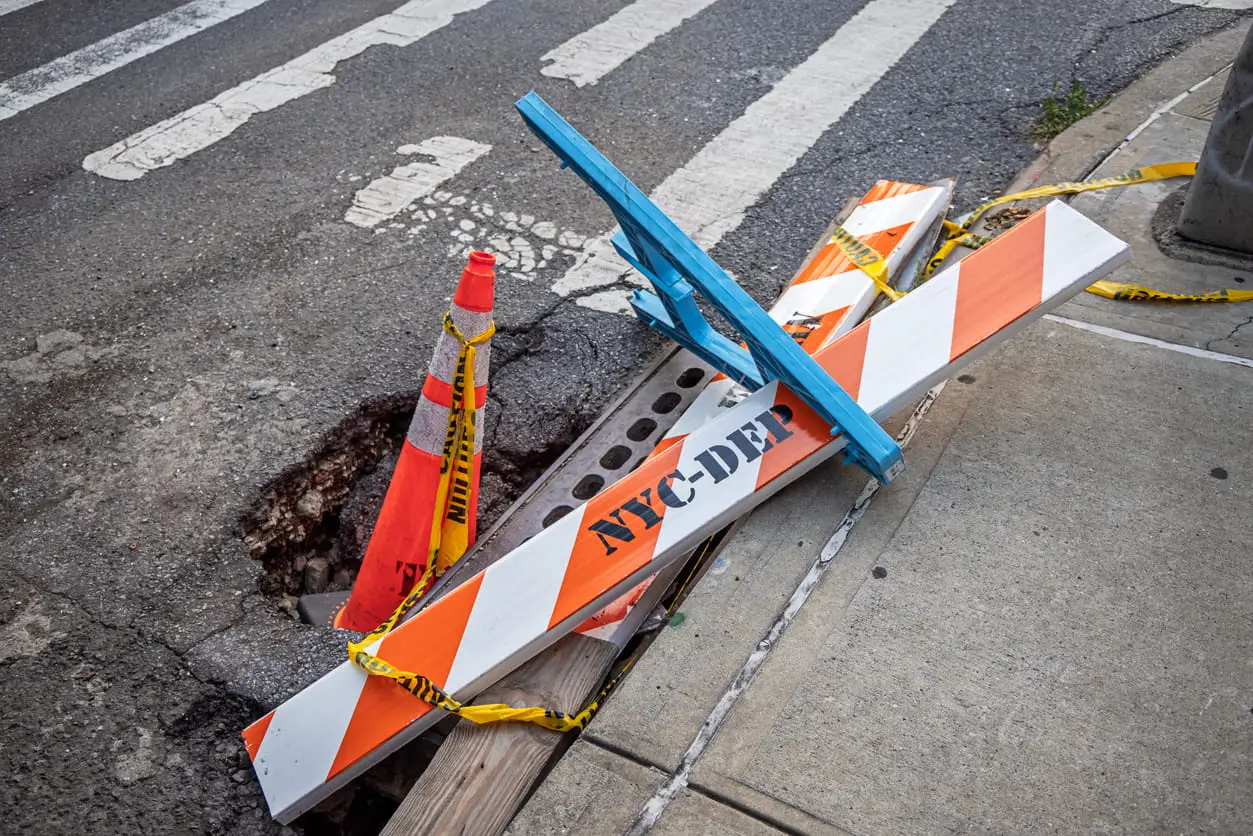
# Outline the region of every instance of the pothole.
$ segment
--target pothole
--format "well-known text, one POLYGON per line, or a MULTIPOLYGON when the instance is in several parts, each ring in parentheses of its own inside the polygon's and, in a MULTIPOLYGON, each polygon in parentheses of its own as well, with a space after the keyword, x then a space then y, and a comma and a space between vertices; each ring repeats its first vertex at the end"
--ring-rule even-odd
POLYGON ((241 521, 244 542, 251 556, 262 564, 259 589, 285 611, 293 615, 300 594, 350 588, 360 564, 361 556, 417 399, 417 391, 370 398, 325 435, 306 457, 280 474, 263 491, 255 507, 241 521))
MULTIPOLYGON (((417 391, 371 397, 322 437, 307 456, 284 471, 264 488, 254 508, 241 519, 243 538, 250 555, 262 564, 259 589, 285 612, 294 616, 300 595, 351 589, 384 497, 417 400, 417 391)), ((524 453, 484 450, 479 502, 478 527, 482 533, 585 429, 571 420, 570 426, 555 427, 555 436, 541 449, 524 453)))
MULTIPOLYGON (((419 396, 415 391, 369 398, 321 438, 301 461, 286 469, 262 490, 254 508, 240 520, 243 539, 251 556, 262 564, 259 587, 280 609, 296 618, 296 602, 302 594, 351 589, 419 396)), ((430 761, 457 718, 449 717, 403 750, 379 764, 298 819, 295 828, 308 836, 363 836, 378 833, 430 761)), ((522 490, 543 473, 585 428, 572 424, 557 428, 556 436, 540 450, 520 454, 485 451, 480 496, 479 530, 489 528, 522 490)))

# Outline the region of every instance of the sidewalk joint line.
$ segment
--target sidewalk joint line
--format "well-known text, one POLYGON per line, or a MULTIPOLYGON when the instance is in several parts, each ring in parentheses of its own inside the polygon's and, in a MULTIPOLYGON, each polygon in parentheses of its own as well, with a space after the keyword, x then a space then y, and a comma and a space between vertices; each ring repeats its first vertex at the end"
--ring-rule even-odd
MULTIPOLYGON (((804 836, 804 832, 705 785, 697 783, 687 785, 686 789, 697 794, 704 796, 714 802, 735 810, 762 823, 792 836, 804 836)), ((656 762, 615 742, 595 736, 590 729, 580 737, 587 743, 608 753, 645 768, 667 778, 673 776, 668 769, 656 762)), ((852 832, 824 821, 824 823, 836 828, 853 836, 852 832)))
MULTIPOLYGON (((690 791, 703 796, 716 803, 732 809, 771 827, 791 836, 807 836, 808 832, 789 825, 776 818, 736 800, 703 784, 695 783, 688 786, 690 791)), ((853 832, 821 819, 817 819, 824 824, 850 836, 856 836, 853 832)), ((818 818, 812 814, 802 810, 803 814, 812 818, 818 818)))
POLYGON ((1051 314, 1046 314, 1043 319, 1117 340, 1154 347, 1202 359, 1206 359, 1228 364, 1253 368, 1253 360, 1237 356, 1170 342, 1117 329, 1051 314))
MULTIPOLYGON (((752 652, 703 723, 670 779, 645 804, 627 832, 631 836, 641 836, 651 831, 669 805, 687 785, 691 772, 734 707, 752 683, 768 657, 846 543, 853 527, 864 515, 881 486, 877 480, 870 479, 820 552, 806 575, 793 592, 783 610, 752 652)), ((914 436, 921 422, 947 384, 943 380, 924 395, 897 436, 902 451, 914 436)))
POLYGON ((654 761, 615 742, 594 735, 589 727, 589 730, 580 735, 580 739, 609 753, 668 777, 672 774, 666 767, 654 761))

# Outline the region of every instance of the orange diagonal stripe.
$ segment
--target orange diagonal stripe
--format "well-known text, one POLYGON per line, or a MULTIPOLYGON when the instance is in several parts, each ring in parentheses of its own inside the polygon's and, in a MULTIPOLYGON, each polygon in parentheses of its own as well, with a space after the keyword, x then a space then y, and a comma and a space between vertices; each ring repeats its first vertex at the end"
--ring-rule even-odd
POLYGON ((1043 272, 1045 213, 1040 211, 998 238, 994 244, 972 254, 960 263, 950 358, 958 357, 1040 303, 1043 290, 1043 272))
MULTIPOLYGON (((401 670, 423 675, 442 687, 451 668, 483 578, 481 572, 415 616, 411 625, 404 632, 394 633, 383 640, 376 655, 401 670)), ((326 777, 332 777, 392 737, 395 732, 431 710, 431 706, 399 687, 392 679, 372 675, 365 683, 335 759, 326 777)))
POLYGON ((593 498, 587 504, 550 622, 550 628, 571 616, 590 600, 598 597, 624 576, 651 561, 661 526, 659 521, 649 527, 646 520, 621 508, 628 500, 636 499, 648 507, 656 517, 664 518, 666 506, 657 495, 657 484, 677 466, 684 444, 676 443, 647 461, 632 474, 593 498), (630 540, 620 539, 607 532, 618 525, 629 532, 630 540), (599 533, 593 528, 599 521, 607 524, 599 533), (647 497, 641 496, 644 489, 649 492, 647 497))

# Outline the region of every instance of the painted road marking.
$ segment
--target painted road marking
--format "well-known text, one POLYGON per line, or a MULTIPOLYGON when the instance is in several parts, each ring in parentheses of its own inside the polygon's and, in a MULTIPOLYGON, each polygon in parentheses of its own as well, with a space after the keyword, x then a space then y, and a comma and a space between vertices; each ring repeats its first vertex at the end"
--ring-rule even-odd
POLYGON ((355 194, 353 204, 345 214, 345 221, 364 228, 371 228, 399 214, 420 198, 433 192, 437 186, 456 175, 464 167, 489 152, 492 146, 453 136, 436 136, 415 145, 401 146, 396 152, 402 154, 419 154, 431 157, 431 161, 420 161, 396 167, 392 172, 371 182, 355 194))
MULTIPOLYGON (((4 120, 179 41, 260 5, 267 0, 195 0, 184 5, 16 76, 0 85, 0 120, 4 120)), ((0 7, 0 15, 13 10, 0 7)), ((18 7, 29 4, 18 0, 18 7)))
MULTIPOLYGON (((872 0, 846 23, 805 62, 796 67, 654 191, 650 198, 705 249, 710 249, 742 222, 749 208, 919 40, 956 0, 872 0)), ((588 243, 582 260, 553 285, 552 291, 563 296, 642 279, 626 268, 611 246, 609 233, 588 243)), ((614 289, 581 296, 578 305, 614 313, 629 313, 628 290, 614 289)))
POLYGON ((1145 345, 1193 357, 1246 367, 1253 368, 1253 360, 1232 355, 1165 341, 1158 339, 1048 313, 1043 319, 1110 338, 1132 343, 1145 345))
POLYGON ((42 0, 0 0, 0 17, 34 4, 42 0))
POLYGON ((135 180, 154 170, 181 160, 227 137, 258 113, 266 112, 335 83, 336 78, 332 73, 338 63, 361 54, 371 46, 383 44, 406 48, 452 22, 454 16, 483 6, 491 0, 411 0, 393 12, 378 17, 232 89, 86 157, 83 168, 105 177, 121 180, 135 180))
POLYGON ((541 70, 543 75, 570 80, 578 87, 594 83, 661 37, 717 0, 637 0, 598 25, 574 37, 544 55, 541 60, 554 62, 541 70))
POLYGON ((1175 4, 1190 5, 1206 8, 1210 8, 1234 10, 1244 10, 1253 9, 1253 0, 1172 0, 1175 4))

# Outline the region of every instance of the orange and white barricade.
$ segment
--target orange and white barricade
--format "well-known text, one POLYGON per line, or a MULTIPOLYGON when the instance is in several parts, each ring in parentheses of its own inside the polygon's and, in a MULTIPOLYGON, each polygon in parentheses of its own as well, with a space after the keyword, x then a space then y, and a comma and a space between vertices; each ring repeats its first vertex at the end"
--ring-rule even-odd
MULTIPOLYGON (((608 603, 683 555, 707 536, 842 450, 845 444, 802 400, 772 380, 405 622, 371 646, 370 651, 401 670, 415 672, 458 699, 466 700, 569 632, 608 603)), ((881 420, 1128 259, 1128 246, 1076 212, 1057 201, 816 353, 815 359, 862 408, 881 420)), ((289 821, 432 725, 440 712, 390 681, 345 662, 250 726, 242 733, 272 814, 281 822, 289 821)))
MULTIPOLYGON (((810 355, 859 323, 880 293, 875 283, 851 261, 834 241, 828 240, 800 271, 768 312, 810 355)), ((884 259, 889 278, 896 279, 901 268, 947 210, 952 191, 951 184, 927 186, 880 179, 862 198, 841 227, 863 244, 876 250, 884 259)), ((747 395, 747 390, 720 373, 715 375, 664 436, 653 456, 747 395)), ((578 627, 576 632, 612 641, 623 648, 635 633, 639 619, 625 620, 636 605, 655 606, 658 594, 644 595, 652 579, 645 581, 578 627)))

